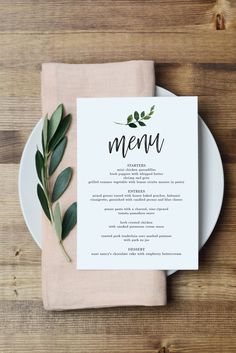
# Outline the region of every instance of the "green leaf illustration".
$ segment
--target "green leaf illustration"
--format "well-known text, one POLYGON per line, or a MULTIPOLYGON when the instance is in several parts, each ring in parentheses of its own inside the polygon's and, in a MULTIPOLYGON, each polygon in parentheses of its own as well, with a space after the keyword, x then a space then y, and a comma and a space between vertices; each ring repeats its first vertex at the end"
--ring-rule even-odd
POLYGON ((77 223, 77 202, 74 202, 67 210, 64 215, 62 223, 62 240, 64 240, 77 223))
POLYGON ((67 144, 67 138, 66 135, 56 147, 51 156, 49 167, 49 176, 51 176, 54 172, 58 166, 60 162, 61 161, 64 154, 65 149, 67 144))
POLYGON ((151 108, 149 113, 145 114, 145 111, 143 111, 139 114, 138 110, 134 112, 133 115, 131 113, 127 118, 127 122, 126 124, 118 122, 114 122, 115 124, 122 125, 126 125, 132 128, 136 128, 139 126, 143 127, 147 125, 142 121, 145 120, 149 120, 152 116, 154 113, 155 106, 154 104, 151 108), (133 120, 133 119, 135 119, 134 123, 133 120))
POLYGON ((140 121, 138 121, 139 125, 142 126, 146 126, 146 124, 144 122, 140 121))
POLYGON ((59 203, 57 202, 55 206, 53 215, 54 219, 54 227, 59 240, 61 241, 62 239, 62 225, 61 212, 59 203))
POLYGON ((57 145, 63 138, 66 134, 69 127, 71 123, 72 118, 71 114, 66 115, 61 121, 55 134, 51 140, 49 144, 48 149, 49 151, 53 151, 57 145))
POLYGON ((39 200, 43 210, 48 219, 51 221, 50 213, 48 205, 47 199, 45 195, 44 191, 40 185, 41 184, 37 184, 37 192, 38 198, 39 200))
POLYGON ((63 112, 63 106, 61 103, 53 113, 50 120, 49 119, 48 134, 48 140, 50 141, 54 135, 61 121, 62 116, 63 112))
POLYGON ((134 117, 137 122, 139 119, 139 114, 136 110, 134 113, 134 117))
POLYGON ((128 116, 127 120, 127 124, 129 124, 133 119, 133 118, 132 114, 128 116))
POLYGON ((128 126, 132 128, 137 128, 137 125, 133 123, 128 124, 128 126))
POLYGON ((35 162, 37 174, 40 181, 42 184, 42 171, 44 168, 44 158, 42 154, 38 149, 35 154, 35 162))
POLYGON ((72 168, 70 167, 68 167, 61 172, 57 178, 55 183, 54 186, 52 194, 52 202, 54 202, 58 200, 67 188, 70 182, 72 175, 72 168))

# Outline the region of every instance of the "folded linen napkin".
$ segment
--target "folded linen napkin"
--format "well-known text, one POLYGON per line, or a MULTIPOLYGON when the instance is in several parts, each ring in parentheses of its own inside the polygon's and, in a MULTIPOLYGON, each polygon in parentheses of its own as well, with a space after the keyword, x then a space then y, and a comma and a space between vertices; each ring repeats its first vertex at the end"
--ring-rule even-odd
MULTIPOLYGON (((62 254, 50 222, 43 216, 42 276, 43 306, 48 310, 60 310, 99 307, 149 305, 164 305, 166 301, 166 276, 164 271, 138 270, 87 270, 76 270, 76 226, 64 242, 65 247, 72 259, 72 263, 68 263, 62 254)), ((150 96, 154 95, 155 84, 154 65, 153 61, 131 61, 116 63, 94 64, 66 64, 48 63, 42 65, 41 87, 42 91, 42 105, 43 117, 47 113, 51 114, 59 103, 63 103, 67 112, 72 114, 72 123, 68 133, 68 142, 65 154, 55 174, 59 174, 61 170, 68 166, 73 168, 73 177, 69 187, 60 199, 63 214, 70 204, 76 200, 76 97, 140 96, 150 96)))

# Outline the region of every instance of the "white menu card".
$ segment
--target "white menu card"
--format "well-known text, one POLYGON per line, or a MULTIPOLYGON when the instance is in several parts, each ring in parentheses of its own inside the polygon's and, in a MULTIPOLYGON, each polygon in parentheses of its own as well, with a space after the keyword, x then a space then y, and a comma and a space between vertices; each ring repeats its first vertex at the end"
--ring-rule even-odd
POLYGON ((81 270, 90 269, 144 270, 153 269, 198 269, 198 116, 197 97, 123 97, 121 98, 77 98, 77 186, 78 215, 77 224, 77 268, 81 270))

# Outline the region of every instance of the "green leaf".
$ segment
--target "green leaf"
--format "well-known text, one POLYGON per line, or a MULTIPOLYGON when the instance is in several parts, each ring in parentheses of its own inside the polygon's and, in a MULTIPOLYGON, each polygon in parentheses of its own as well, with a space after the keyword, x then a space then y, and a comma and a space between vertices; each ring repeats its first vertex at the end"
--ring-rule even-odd
POLYGON ((55 134, 51 140, 49 144, 48 150, 51 151, 55 149, 55 148, 65 135, 71 123, 72 118, 71 114, 68 114, 67 116, 63 118, 55 134))
POLYGON ((150 111, 149 114, 149 116, 154 114, 154 111, 150 111))
POLYGON ((142 126, 146 126, 146 124, 144 122, 140 121, 138 121, 139 125, 142 126))
POLYGON ((44 171, 44 167, 41 171, 41 176, 43 189, 46 190, 45 185, 45 180, 44 173, 45 175, 44 171))
POLYGON ((150 116, 146 116, 142 119, 147 120, 148 120, 152 117, 150 116))
POLYGON ((52 154, 50 161, 49 168, 49 176, 51 176, 54 172, 58 166, 64 154, 65 149, 67 144, 67 137, 64 137, 61 141, 56 147, 52 154))
POLYGON ((42 171, 44 168, 44 158, 42 154, 39 150, 37 150, 35 156, 35 162, 37 174, 40 181, 42 184, 42 171))
POLYGON ((54 135, 61 121, 62 116, 63 112, 63 106, 61 103, 53 113, 50 120, 49 119, 48 134, 48 141, 50 141, 54 135))
POLYGON ((41 184, 37 184, 37 192, 38 198, 39 200, 43 210, 48 219, 51 221, 50 213, 49 210, 46 196, 45 195, 44 191, 40 185, 41 184))
POLYGON ((139 114, 136 110, 134 113, 134 117, 136 121, 139 120, 139 114))
POLYGON ((42 143, 43 151, 45 151, 47 146, 48 134, 48 115, 46 115, 44 119, 43 127, 42 132, 42 143))
POLYGON ((42 146, 43 154, 45 154, 45 149, 43 137, 43 132, 41 135, 41 142, 42 146))
POLYGON ((133 123, 129 123, 128 126, 132 128, 137 128, 137 125, 133 123))
POLYGON ((141 117, 144 117, 145 116, 145 112, 143 110, 141 113, 141 117))
POLYGON ((153 111, 155 107, 155 105, 154 105, 151 107, 151 111, 153 111))
POLYGON ((54 202, 60 198, 60 197, 64 192, 67 188, 70 182, 72 175, 72 168, 70 167, 68 167, 61 172, 57 178, 55 183, 54 186, 52 194, 52 202, 54 202))
POLYGON ((62 240, 64 240, 77 223, 77 202, 74 202, 67 210, 64 215, 62 223, 62 240))
POLYGON ((127 124, 129 124, 133 119, 133 118, 132 114, 128 116, 127 120, 127 124))
POLYGON ((54 220, 54 225, 56 233, 60 241, 62 240, 62 223, 60 207, 59 202, 57 202, 55 206, 53 214, 54 220))

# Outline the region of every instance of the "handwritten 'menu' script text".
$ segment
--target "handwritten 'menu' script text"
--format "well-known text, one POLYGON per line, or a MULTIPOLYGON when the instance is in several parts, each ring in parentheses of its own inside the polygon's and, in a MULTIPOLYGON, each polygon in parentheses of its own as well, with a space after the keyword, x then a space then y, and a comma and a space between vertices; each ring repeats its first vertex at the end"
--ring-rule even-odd
POLYGON ((123 158, 125 158, 126 157, 129 150, 139 149, 143 148, 146 154, 147 153, 148 153, 151 147, 155 148, 157 153, 160 153, 162 149, 164 143, 164 139, 160 139, 160 136, 158 132, 154 138, 152 135, 147 136, 149 135, 145 134, 141 136, 143 137, 137 138, 136 136, 132 136, 127 140, 126 136, 124 135, 120 138, 116 137, 113 141, 109 141, 108 146, 109 151, 110 155, 114 150, 116 152, 121 151, 123 158))

